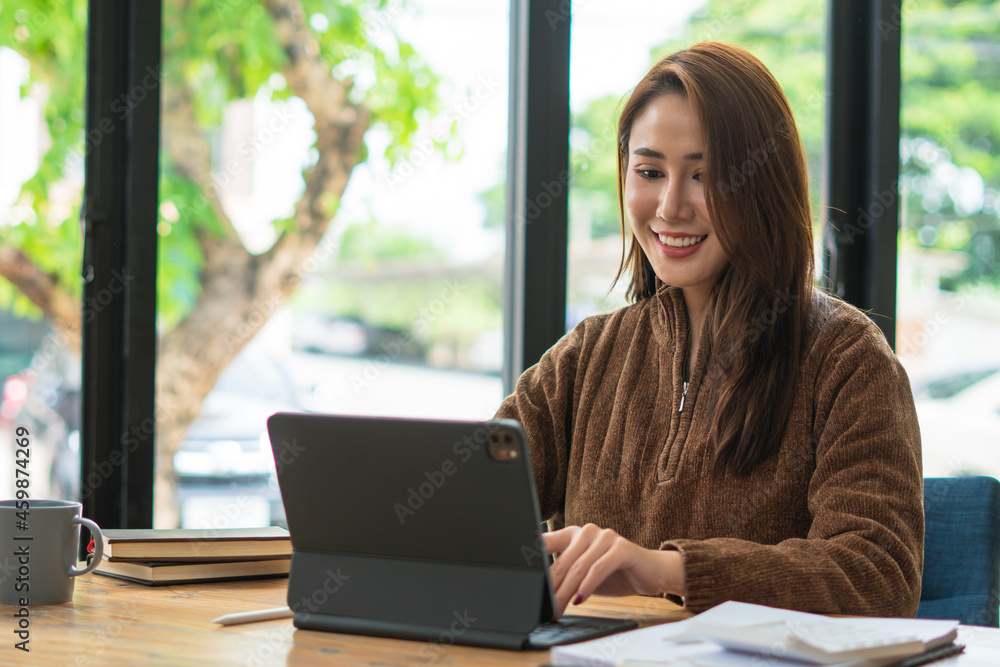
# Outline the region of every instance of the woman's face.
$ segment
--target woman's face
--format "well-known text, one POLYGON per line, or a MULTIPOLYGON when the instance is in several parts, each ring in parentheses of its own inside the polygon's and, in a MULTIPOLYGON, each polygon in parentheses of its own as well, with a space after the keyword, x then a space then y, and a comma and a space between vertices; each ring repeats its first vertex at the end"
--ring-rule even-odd
POLYGON ((664 282, 706 299, 728 263, 708 214, 703 181, 704 161, 704 138, 700 121, 692 111, 686 97, 676 94, 668 94, 651 100, 633 122, 629 143, 628 167, 625 180, 624 202, 632 231, 658 277, 664 282))

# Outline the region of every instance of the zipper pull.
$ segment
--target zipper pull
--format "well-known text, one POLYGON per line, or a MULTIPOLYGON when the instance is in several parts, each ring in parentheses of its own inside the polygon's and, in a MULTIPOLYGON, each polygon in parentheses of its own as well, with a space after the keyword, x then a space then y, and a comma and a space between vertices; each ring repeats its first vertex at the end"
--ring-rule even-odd
POLYGON ((683 390, 678 411, 679 413, 683 411, 686 396, 688 389, 689 383, 685 381, 683 384, 683 390))

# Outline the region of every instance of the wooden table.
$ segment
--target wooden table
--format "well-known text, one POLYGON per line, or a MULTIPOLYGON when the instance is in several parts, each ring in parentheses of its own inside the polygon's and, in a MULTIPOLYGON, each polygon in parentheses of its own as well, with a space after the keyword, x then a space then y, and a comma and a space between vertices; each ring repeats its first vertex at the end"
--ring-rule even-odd
MULTIPOLYGON (((16 649, 14 606, 0 604, 0 664, 51 665, 81 667, 111 665, 243 665, 250 667, 265 665, 371 665, 388 666, 473 665, 540 665, 549 661, 548 651, 521 652, 299 630, 287 619, 224 627, 210 622, 222 614, 286 605, 287 578, 150 587, 92 574, 78 578, 72 603, 30 607, 30 654, 16 649)), ((575 609, 573 613, 634 618, 643 626, 684 619, 690 614, 664 599, 644 597, 611 598, 595 596, 575 609)))

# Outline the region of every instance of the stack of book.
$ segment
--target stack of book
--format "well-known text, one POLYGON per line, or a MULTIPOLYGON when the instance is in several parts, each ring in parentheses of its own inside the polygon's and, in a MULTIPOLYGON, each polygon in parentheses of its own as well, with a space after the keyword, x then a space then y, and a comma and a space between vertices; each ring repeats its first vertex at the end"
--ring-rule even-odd
POLYGON ((94 571, 99 574, 128 580, 148 585, 156 585, 286 576, 290 570, 291 544, 288 531, 278 527, 241 529, 104 529, 103 560, 94 571))

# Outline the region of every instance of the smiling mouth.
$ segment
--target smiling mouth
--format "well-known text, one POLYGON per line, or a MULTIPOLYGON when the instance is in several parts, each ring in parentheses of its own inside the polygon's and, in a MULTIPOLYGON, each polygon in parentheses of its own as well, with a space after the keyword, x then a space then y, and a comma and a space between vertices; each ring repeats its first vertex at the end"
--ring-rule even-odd
POLYGON ((663 234, 657 234, 659 241, 668 247, 682 248, 689 247, 700 243, 706 239, 708 235, 694 236, 685 236, 673 237, 663 234))

